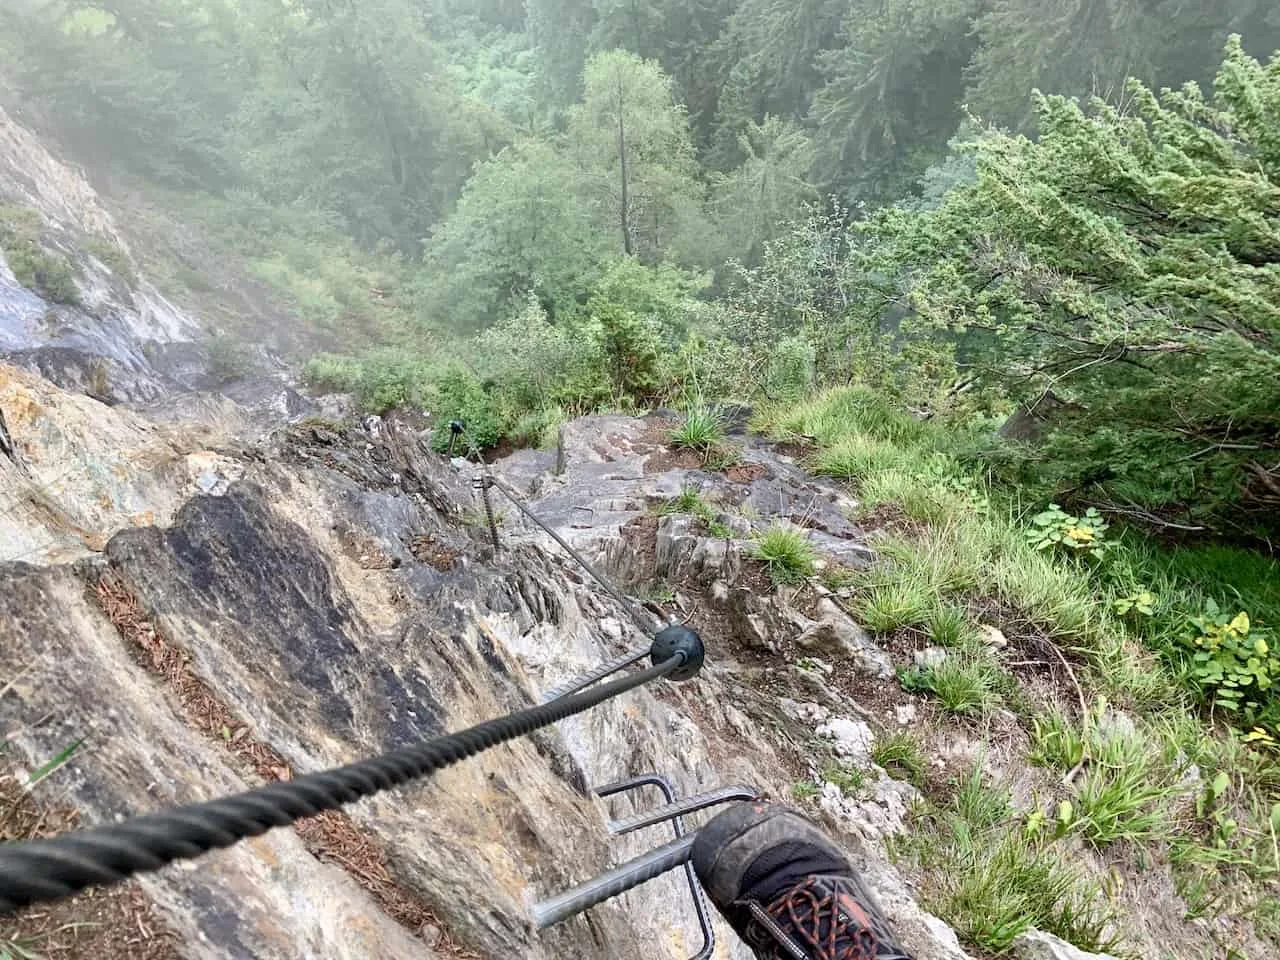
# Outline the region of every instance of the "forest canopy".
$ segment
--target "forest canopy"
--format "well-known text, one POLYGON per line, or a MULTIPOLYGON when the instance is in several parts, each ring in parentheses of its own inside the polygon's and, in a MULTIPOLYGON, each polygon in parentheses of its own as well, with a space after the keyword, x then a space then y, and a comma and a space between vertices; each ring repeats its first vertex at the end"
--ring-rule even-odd
POLYGON ((1092 506, 1164 532, 1208 533, 1269 543, 1280 530, 1280 350, 1280 61, 1280 9, 1259 0, 1190 4, 1177 0, 680 0, 432 0, 5 0, 5 98, 37 110, 58 135, 178 198, 342 348, 309 364, 313 382, 355 391, 375 409, 411 402, 444 411, 466 408, 490 425, 488 440, 543 437, 565 415, 604 407, 732 399, 776 402, 827 384, 860 381, 932 418, 970 426, 1021 411, 1021 426, 974 442, 973 456, 1035 498, 1092 506))

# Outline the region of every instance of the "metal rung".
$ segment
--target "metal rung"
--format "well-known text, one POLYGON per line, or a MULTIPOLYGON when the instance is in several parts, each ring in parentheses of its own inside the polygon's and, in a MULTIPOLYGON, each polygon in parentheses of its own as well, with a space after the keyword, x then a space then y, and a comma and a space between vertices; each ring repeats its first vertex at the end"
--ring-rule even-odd
POLYGON ((715 948, 714 931, 704 895, 690 860, 695 835, 684 836, 683 815, 729 801, 758 799, 759 792, 743 784, 702 793, 679 802, 669 781, 654 773, 599 787, 595 792, 598 796, 607 797, 651 785, 661 790, 668 802, 665 806, 608 824, 610 833, 619 835, 668 821, 672 823, 677 839, 616 867, 597 877, 534 906, 533 915, 538 928, 542 929, 567 919, 683 865, 688 879, 704 941, 703 948, 690 960, 709 960, 715 948))
POLYGON ((620 820, 609 822, 608 827, 611 834, 620 835, 632 832, 722 803, 741 800, 750 801, 759 799, 759 791, 744 785, 735 785, 690 797, 653 810, 620 820))
MULTIPOLYGON (((703 936, 703 946, 689 960, 710 960, 715 948, 715 935, 705 897, 692 864, 686 861, 684 868, 699 925, 703 936)), ((638 789, 645 786, 653 786, 660 790, 669 807, 675 802, 676 796, 674 788, 668 779, 656 773, 651 773, 600 787, 595 792, 602 798, 638 789)), ((678 814, 670 818, 676 839, 684 836, 683 818, 678 814)))
POLYGON ((536 927, 542 929, 560 922, 689 862, 696 833, 673 841, 655 850, 650 851, 582 884, 545 901, 535 904, 532 909, 536 927))

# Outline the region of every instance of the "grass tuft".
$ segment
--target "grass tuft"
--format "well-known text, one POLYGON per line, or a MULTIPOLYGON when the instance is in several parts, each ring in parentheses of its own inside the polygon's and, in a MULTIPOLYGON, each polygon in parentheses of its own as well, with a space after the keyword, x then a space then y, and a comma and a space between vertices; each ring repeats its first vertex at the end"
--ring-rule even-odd
POLYGON ((816 552, 801 530, 775 525, 757 537, 752 554, 764 563, 767 572, 776 585, 800 583, 815 572, 816 552))
POLYGON ((874 762, 896 779, 907 781, 918 787, 922 785, 926 769, 926 759, 922 748, 918 740, 907 732, 896 732, 877 739, 872 749, 871 756, 874 762))
POLYGON ((949 654, 946 659, 934 666, 912 668, 904 672, 901 678, 904 689, 932 694, 946 711, 957 715, 970 716, 984 715, 1002 700, 1002 691, 1011 688, 1011 679, 988 652, 975 644, 949 654))
POLYGON ((860 616, 864 625, 874 633, 887 634, 903 627, 923 623, 929 613, 930 603, 928 591, 923 583, 906 577, 875 584, 863 599, 860 606, 860 616))
POLYGON ((688 411, 682 424, 669 434, 669 440, 672 446, 683 449, 692 449, 707 456, 724 438, 724 422, 720 414, 711 408, 703 406, 695 406, 688 411))
POLYGON ((815 473, 846 481, 859 482, 872 475, 894 469, 907 469, 911 459, 910 453, 888 443, 868 436, 855 434, 844 438, 833 446, 819 451, 812 460, 815 473))
POLYGON ((962 608, 938 602, 933 605, 926 616, 924 626, 934 644, 948 648, 960 648, 973 640, 974 632, 968 621, 966 612, 962 608))

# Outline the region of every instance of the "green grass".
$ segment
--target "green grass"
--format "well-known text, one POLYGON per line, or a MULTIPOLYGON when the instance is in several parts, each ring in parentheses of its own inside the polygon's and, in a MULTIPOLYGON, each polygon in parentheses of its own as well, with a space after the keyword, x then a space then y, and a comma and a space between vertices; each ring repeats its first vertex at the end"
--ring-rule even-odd
POLYGON ((926 871, 921 891, 926 906, 956 928, 963 939, 990 953, 1004 954, 1018 935, 1033 927, 1049 932, 1086 951, 1104 951, 1115 946, 1107 931, 1110 918, 1100 886, 1066 864, 1054 842, 1030 835, 1011 819, 1009 791, 988 782, 977 768, 961 783, 950 804, 918 820, 911 834, 895 851, 918 862, 926 871))
POLYGON ((977 715, 985 713, 1000 701, 1000 690, 1007 682, 1006 676, 992 660, 984 656, 967 655, 962 653, 948 656, 946 660, 929 671, 928 685, 942 707, 950 713, 965 715, 977 715))
POLYGON ((1148 841, 1164 836, 1170 823, 1164 802, 1173 792, 1169 786, 1148 782, 1148 768, 1139 762, 1129 766, 1108 767, 1097 764, 1087 766, 1078 786, 1074 801, 1076 819, 1070 825, 1095 847, 1101 847, 1121 841, 1148 841))
POLYGON ((753 547, 752 555, 763 563, 767 572, 776 585, 797 584, 815 573, 816 552, 802 531, 792 528, 775 525, 759 535, 753 547))
POLYGON ((1032 748, 1027 758, 1039 766, 1053 767, 1063 772, 1072 771, 1083 762, 1087 752, 1086 735, 1082 728, 1057 708, 1051 708, 1032 719, 1032 748))
POLYGON ((931 694, 947 712, 964 716, 978 716, 986 713, 1001 702, 1003 692, 1011 686, 1011 678, 986 650, 972 646, 952 652, 940 663, 934 666, 910 668, 901 675, 903 689, 931 694))
POLYGON ((708 536, 715 539, 728 540, 735 538, 735 533, 727 524, 714 520, 708 521, 707 530, 708 536))
POLYGON ((29 774, 28 787, 33 786, 50 776, 68 762, 84 744, 86 738, 82 737, 63 748, 49 760, 34 770, 29 774))
POLYGON ((136 272, 128 255, 120 245, 104 237, 91 237, 83 242, 84 249, 103 264, 117 277, 130 286, 136 285, 137 280, 136 272))
POLYGON ((867 780, 867 772, 859 768, 843 766, 835 763, 830 763, 823 769, 822 774, 823 779, 835 785, 845 794, 856 794, 866 786, 867 780))
POLYGON ((569 412, 559 405, 553 404, 534 410, 526 411, 517 418, 510 432, 510 437, 517 445, 536 448, 542 450, 554 450, 558 447, 560 427, 571 418, 569 412))
POLYGON ((683 486, 679 494, 661 505, 659 512, 664 515, 681 514, 689 514, 710 521, 715 517, 715 510, 705 500, 696 486, 683 486))
POLYGON ((919 787, 923 784, 927 761, 922 748, 918 740, 907 732, 895 732, 879 738, 875 741, 871 753, 873 761, 896 779, 907 781, 919 787))
POLYGON ((719 413, 709 407, 697 406, 689 410, 680 426, 670 432, 668 438, 671 445, 677 448, 694 450, 706 456, 724 439, 724 422, 719 413))
POLYGON ((928 617, 931 604, 931 597, 926 585, 919 580, 903 576, 875 584, 862 599, 858 609, 863 625, 873 633, 886 634, 901 628, 922 623, 928 617))
POLYGON ((740 463, 742 459, 742 447, 737 445, 723 442, 717 442, 708 449, 706 455, 706 467, 713 471, 723 471, 736 464, 740 463))
POLYGON ((1141 724, 1130 731, 1110 719, 1106 702, 1099 700, 1082 720, 1073 720, 1054 708, 1033 718, 1031 762, 1075 774, 1059 812, 1059 830, 1078 834, 1097 848, 1120 842, 1148 842, 1165 837, 1171 828, 1169 802, 1178 791, 1178 771, 1173 768, 1174 748, 1148 736, 1141 724))
POLYGON ((816 796, 819 792, 819 788, 817 784, 811 781, 803 780, 805 781, 798 781, 791 786, 791 794, 793 798, 798 801, 802 801, 816 796))
POLYGON ((1097 884, 1061 864, 1081 841, 1131 866, 1153 863, 1149 850, 1167 851, 1189 906, 1205 916, 1250 917, 1262 936, 1280 924, 1280 908, 1270 911, 1280 874, 1280 752, 1265 744, 1248 747, 1234 734, 1195 708, 1206 701, 1188 681, 1183 640, 1190 618, 1211 598, 1224 610, 1247 612, 1253 623, 1280 629, 1280 564, 1271 558, 1224 546, 1170 547, 1116 528, 1107 557, 1093 564, 1035 549, 1026 537, 1027 520, 1041 505, 1009 502, 1017 491, 992 488, 950 456, 945 430, 895 415, 862 389, 826 391, 768 420, 773 436, 814 441, 811 466, 824 474, 856 482, 864 511, 890 504, 913 522, 896 534, 876 533, 881 562, 833 588, 853 587, 860 620, 876 634, 916 627, 951 654, 934 668, 911 668, 899 674, 905 690, 925 694, 957 717, 983 716, 1003 701, 1025 718, 1031 734, 1030 761, 1055 770, 1051 798, 1059 822, 1041 809, 1023 821, 1010 815, 1001 797, 980 786, 962 785, 951 809, 938 813, 921 843, 935 848, 920 855, 933 890, 931 904, 971 942, 991 953, 1005 952, 1013 934, 1033 924, 1091 951, 1106 947, 1105 901, 1097 884), (1137 732, 1120 734, 1104 703, 1076 718, 1072 691, 1062 705, 1033 703, 999 659, 1042 655, 996 652, 981 644, 966 612, 973 606, 1010 632, 1001 615, 1040 630, 1072 658, 1086 697, 1104 694, 1133 718, 1137 732), (1210 803, 1180 780, 1190 761, 1199 765, 1207 787, 1227 771, 1231 786, 1210 803), (1159 598, 1152 612, 1117 610, 1114 600, 1148 592, 1159 598))
POLYGON ((808 436, 823 445, 832 445, 851 434, 861 434, 901 446, 917 445, 934 434, 933 426, 917 419, 895 407, 893 403, 869 388, 858 386, 846 386, 825 390, 775 416, 767 426, 769 432, 780 440, 808 436))
POLYGON ((939 601, 932 605, 925 618, 924 625, 932 643, 947 648, 959 648, 973 639, 974 631, 968 620, 966 611, 962 608, 939 601))
POLYGON ((863 435, 854 434, 843 438, 831 447, 823 449, 813 456, 812 467, 815 473, 847 481, 863 481, 868 477, 887 470, 904 469, 910 464, 911 458, 909 453, 887 442, 863 435))
POLYGON ((19 284, 38 293, 47 300, 57 303, 74 304, 79 302, 74 269, 68 258, 59 252, 50 252, 42 246, 43 224, 39 214, 32 210, 9 206, 0 206, 0 249, 19 284))

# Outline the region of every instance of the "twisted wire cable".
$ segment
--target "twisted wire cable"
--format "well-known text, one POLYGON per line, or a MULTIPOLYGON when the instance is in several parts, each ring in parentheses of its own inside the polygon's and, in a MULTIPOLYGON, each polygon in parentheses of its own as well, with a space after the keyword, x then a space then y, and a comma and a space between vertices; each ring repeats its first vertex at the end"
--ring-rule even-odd
POLYGON ((0 845, 0 916, 30 904, 69 896, 91 885, 117 882, 139 872, 156 870, 178 859, 192 858, 311 816, 428 775, 481 752, 574 715, 652 681, 677 673, 689 658, 681 651, 646 669, 548 703, 541 704, 440 737, 337 768, 262 787, 231 796, 41 840, 0 845))
POLYGON ((625 610, 642 632, 648 633, 663 626, 655 618, 643 616, 639 607, 610 583, 608 579, 590 563, 561 536, 527 507, 515 492, 500 478, 488 472, 487 479, 528 518, 550 536, 625 610))

